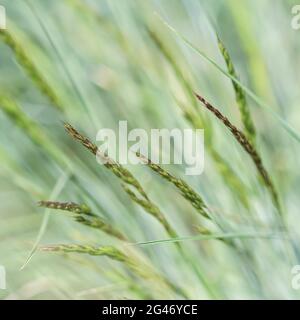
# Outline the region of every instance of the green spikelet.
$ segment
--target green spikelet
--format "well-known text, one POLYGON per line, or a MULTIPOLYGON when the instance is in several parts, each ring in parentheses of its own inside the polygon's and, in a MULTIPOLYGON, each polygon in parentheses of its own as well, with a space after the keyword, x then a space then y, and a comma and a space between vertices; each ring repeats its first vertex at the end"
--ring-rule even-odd
POLYGON ((29 77, 40 91, 49 99, 53 106, 62 111, 63 111, 62 103, 42 73, 41 73, 27 54, 25 50, 17 40, 11 33, 6 30, 0 30, 0 36, 4 43, 10 47, 19 63, 24 69, 29 77))
POLYGON ((175 285, 166 278, 161 275, 157 273, 139 259, 135 259, 134 257, 124 253, 120 250, 112 246, 92 247, 94 246, 85 245, 69 244, 67 245, 63 244, 61 245, 53 245, 41 247, 40 250, 50 252, 72 253, 76 253, 85 254, 96 256, 106 256, 114 260, 118 261, 122 263, 131 270, 131 271, 147 281, 150 281, 158 283, 167 289, 170 289, 186 298, 187 297, 184 291, 180 288, 175 285))
POLYGON ((86 245, 79 245, 71 244, 69 245, 57 245, 41 247, 42 252, 43 251, 58 252, 75 253, 85 253, 90 255, 101 256, 107 256, 112 259, 122 262, 128 261, 127 260, 127 258, 122 252, 115 248, 110 246, 96 247, 94 247, 86 245))
POLYGON ((189 123, 196 129, 203 128, 205 123, 205 131, 208 150, 212 157, 216 165, 217 169, 221 175, 224 181, 230 185, 234 189, 240 200, 246 208, 249 208, 249 203, 246 196, 245 187, 241 180, 237 177, 233 171, 220 154, 211 147, 213 144, 213 133, 209 124, 209 119, 205 118, 204 119, 204 115, 200 115, 194 98, 194 94, 188 81, 185 77, 184 74, 176 62, 171 53, 171 52, 157 34, 152 31, 148 29, 148 33, 150 37, 165 58, 173 70, 186 93, 191 105, 187 107, 178 101, 176 102, 182 111, 184 116, 189 123))
POLYGON ((199 194, 194 191, 185 181, 174 176, 157 164, 154 163, 150 160, 141 155, 142 154, 137 153, 136 155, 151 169, 155 172, 159 174, 161 177, 170 182, 177 188, 185 199, 189 201, 192 205, 200 214, 206 218, 210 218, 208 213, 207 212, 207 207, 202 199, 199 194))
MULTIPOLYGON (((236 82, 232 81, 232 83, 235 93, 236 99, 240 112, 246 135, 251 142, 255 145, 256 136, 256 132, 255 128, 250 112, 247 102, 245 92, 236 82)), ((229 74, 235 78, 238 78, 231 58, 226 48, 220 39, 218 37, 218 45, 221 53, 226 63, 229 74)))
POLYGON ((176 237, 178 236, 174 229, 171 226, 164 216, 160 209, 151 201, 146 199, 143 199, 139 197, 129 188, 125 185, 123 185, 123 187, 126 192, 133 201, 138 204, 147 212, 158 220, 162 225, 167 232, 170 237, 176 237))
POLYGON ((19 105, 10 97, 2 93, 0 96, 0 109, 4 111, 7 116, 19 127, 23 130, 34 143, 46 151, 61 165, 65 166, 67 162, 64 156, 53 142, 48 137, 44 132, 40 126, 25 114, 19 105))

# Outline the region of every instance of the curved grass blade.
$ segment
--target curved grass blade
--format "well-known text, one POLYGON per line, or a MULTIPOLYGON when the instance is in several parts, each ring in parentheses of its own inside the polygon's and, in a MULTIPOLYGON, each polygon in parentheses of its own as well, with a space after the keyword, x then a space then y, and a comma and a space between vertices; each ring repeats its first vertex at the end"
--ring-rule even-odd
POLYGON ((82 105, 85 109, 90 115, 91 120, 94 121, 95 117, 93 117, 90 113, 90 108, 88 108, 88 104, 76 82, 73 77, 69 69, 64 61, 63 57, 60 51, 52 38, 45 25, 45 24, 36 10, 36 9, 32 4, 30 0, 25 0, 25 2, 33 14, 41 28, 51 46, 59 61, 62 68, 74 91, 82 105))
MULTIPOLYGON (((45 232, 49 221, 50 215, 50 209, 46 209, 44 213, 44 217, 37 236, 33 246, 29 254, 24 263, 19 270, 23 270, 30 261, 38 249, 38 247, 43 236, 45 232)), ((51 199, 55 200, 59 195, 63 189, 69 178, 69 174, 67 174, 63 172, 59 179, 58 180, 51 193, 50 198, 51 199)))

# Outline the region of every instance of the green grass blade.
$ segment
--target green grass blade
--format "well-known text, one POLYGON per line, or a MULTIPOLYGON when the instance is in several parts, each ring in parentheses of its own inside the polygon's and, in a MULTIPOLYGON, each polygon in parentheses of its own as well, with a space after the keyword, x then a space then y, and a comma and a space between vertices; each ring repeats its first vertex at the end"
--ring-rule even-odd
POLYGON ((251 232, 245 233, 238 232, 236 233, 227 233, 217 234, 201 235, 181 237, 177 237, 166 239, 162 239, 154 240, 143 242, 139 242, 131 244, 129 245, 149 245, 169 243, 189 241, 209 240, 213 240, 236 239, 278 239, 287 238, 282 236, 280 233, 255 233, 251 232))
MULTIPOLYGON (((37 236, 33 246, 29 254, 24 263, 19 270, 23 270, 30 261, 34 255, 37 251, 41 240, 47 228, 48 223, 49 221, 50 213, 50 209, 46 209, 44 213, 44 216, 37 236)), ((69 174, 63 172, 62 174, 55 185, 51 193, 50 198, 51 199, 55 200, 59 195, 63 189, 69 178, 69 174)))

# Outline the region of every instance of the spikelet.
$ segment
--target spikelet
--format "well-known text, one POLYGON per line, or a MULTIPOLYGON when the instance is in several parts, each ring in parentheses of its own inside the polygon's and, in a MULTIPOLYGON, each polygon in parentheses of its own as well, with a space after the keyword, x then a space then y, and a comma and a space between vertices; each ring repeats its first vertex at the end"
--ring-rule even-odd
POLYGON ((106 256, 114 260, 118 261, 122 263, 127 267, 135 274, 147 281, 152 281, 157 283, 164 288, 170 289, 186 298, 187 297, 184 291, 180 288, 175 285, 163 276, 157 273, 151 268, 142 261, 126 254, 125 254, 120 250, 112 246, 108 246, 96 247, 87 245, 67 244, 62 244, 60 245, 52 245, 40 247, 40 251, 52 252, 71 253, 75 253, 86 254, 94 256, 106 256))
POLYGON ((47 96, 52 105, 63 112, 63 105, 62 103, 44 76, 27 54, 25 50, 17 40, 12 35, 8 30, 4 30, 0 29, 0 36, 5 43, 9 46, 14 53, 16 58, 19 63, 24 69, 29 77, 40 91, 46 96, 47 96))
POLYGON ((219 110, 214 107, 207 101, 203 97, 198 94, 196 94, 197 99, 202 102, 203 105, 210 111, 230 130, 237 141, 250 156, 257 169, 257 170, 261 177, 265 185, 270 192, 273 202, 279 213, 282 214, 281 206, 279 201, 279 197, 276 190, 274 185, 269 175, 264 166, 261 158, 255 148, 248 139, 243 132, 242 132, 228 120, 228 118, 223 115, 219 110))
POLYGON ((170 182, 177 188, 185 199, 189 201, 192 205, 200 214, 206 218, 210 218, 209 214, 207 212, 207 207, 204 202, 203 200, 198 193, 193 190, 185 181, 174 176, 157 164, 153 163, 150 159, 148 159, 139 153, 136 153, 137 157, 142 160, 145 164, 155 172, 159 174, 161 177, 170 182))
POLYGON ((78 141, 93 154, 101 157, 101 159, 104 159, 104 166, 108 169, 112 171, 122 182, 121 186, 122 186, 124 190, 134 202, 141 206, 147 212, 157 219, 163 226, 169 235, 172 237, 176 236, 176 233, 168 222, 164 215, 156 205, 151 201, 138 181, 131 173, 131 172, 116 162, 112 159, 108 158, 105 154, 101 153, 97 146, 93 143, 86 137, 81 134, 74 128, 69 124, 65 123, 64 125, 66 130, 74 139, 78 141), (132 187, 137 193, 137 194, 131 189, 132 187))
MULTIPOLYGON (((246 96, 244 91, 236 82, 232 81, 232 83, 235 93, 236 99, 240 112, 245 131, 245 134, 254 146, 255 144, 256 136, 256 132, 255 128, 250 112, 247 102, 246 96)), ((218 37, 218 46, 227 66, 228 71, 231 76, 235 78, 238 78, 231 58, 226 48, 220 39, 218 37)))
POLYGON ((68 202, 46 201, 42 201, 38 202, 39 206, 48 208, 53 209, 62 210, 70 212, 74 214, 74 219, 78 222, 85 225, 102 231, 109 235, 117 238, 121 240, 127 241, 126 236, 124 235, 118 230, 100 217, 94 214, 88 206, 84 204, 80 205, 72 202, 68 202))
POLYGON ((206 138, 208 151, 212 157, 216 165, 216 167, 225 182, 230 185, 245 207, 249 209, 249 203, 247 198, 245 195, 245 186, 218 152, 211 147, 213 144, 212 140, 213 138, 213 133, 209 124, 209 119, 204 119, 203 115, 200 115, 197 109, 197 104, 194 98, 194 94, 191 89, 191 86, 187 80, 183 72, 178 65, 178 64, 165 44, 159 37, 156 33, 148 29, 148 34, 162 54, 166 59, 174 71, 189 100, 191 107, 184 106, 181 102, 177 101, 178 105, 182 111, 185 118, 195 129, 203 128, 205 123, 206 133, 206 138))

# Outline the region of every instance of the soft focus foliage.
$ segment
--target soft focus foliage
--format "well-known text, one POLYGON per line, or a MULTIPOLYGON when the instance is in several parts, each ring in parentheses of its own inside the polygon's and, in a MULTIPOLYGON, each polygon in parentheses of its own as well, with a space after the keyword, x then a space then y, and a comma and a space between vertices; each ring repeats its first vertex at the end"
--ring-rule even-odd
POLYGON ((300 132, 299 103, 300 32, 291 28, 291 8, 297 1, 223 0, 2 0, 7 12, 7 30, 1 32, 0 45, 0 264, 7 268, 7 290, 0 290, 0 297, 8 299, 132 299, 155 298, 299 298, 299 293, 291 287, 291 268, 300 262, 299 238, 300 177, 299 172, 300 144, 286 128, 285 123, 300 132), (119 120, 127 120, 130 128, 205 128, 205 170, 201 176, 186 176, 181 166, 152 167, 148 165, 126 166, 142 187, 135 194, 132 186, 106 167, 98 164, 94 156, 65 132, 63 123, 68 122, 94 142, 98 130, 105 127, 117 129, 119 120), (279 195, 283 212, 280 216, 250 157, 236 141, 228 129, 196 100, 194 92, 198 93, 219 109, 239 129, 255 127, 255 145, 279 195), (227 66, 218 44, 218 36, 225 47, 240 81, 266 103, 266 109, 247 95, 246 117, 239 112, 245 108, 243 92, 236 96, 239 86, 232 86, 232 81, 188 45, 178 34, 182 36, 226 71, 227 66), (37 206, 41 199, 87 205, 99 219, 101 227, 90 227, 95 220, 82 223, 82 217, 71 218, 66 214, 55 214, 54 209, 37 206), (184 237, 181 242, 165 241, 142 244, 153 240, 169 239, 173 236, 184 237), (129 244, 114 236, 115 230, 129 240, 129 244), (204 217, 208 209, 211 219, 204 217), (174 33, 164 22, 175 28, 174 33))

